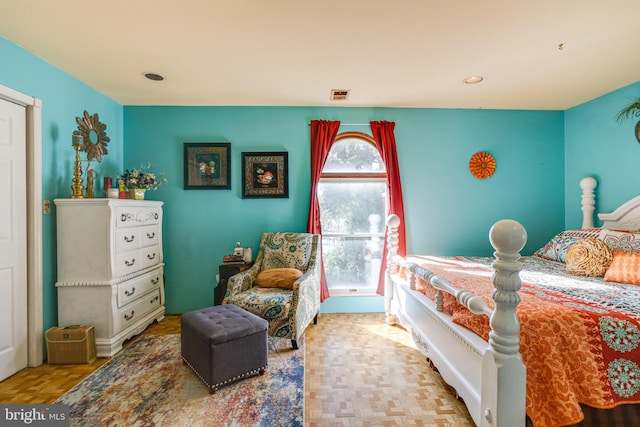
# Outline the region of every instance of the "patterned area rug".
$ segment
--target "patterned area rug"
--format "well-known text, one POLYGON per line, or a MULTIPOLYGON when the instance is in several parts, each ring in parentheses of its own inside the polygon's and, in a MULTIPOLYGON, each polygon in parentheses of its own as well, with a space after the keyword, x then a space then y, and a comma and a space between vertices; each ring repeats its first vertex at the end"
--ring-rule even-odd
POLYGON ((208 389, 180 358, 180 335, 142 335, 87 378, 73 388, 55 403, 70 404, 70 426, 294 426, 302 426, 304 414, 304 339, 299 339, 299 350, 293 351, 289 340, 269 338, 269 349, 267 374, 253 376, 222 387, 214 394, 210 396, 208 389))

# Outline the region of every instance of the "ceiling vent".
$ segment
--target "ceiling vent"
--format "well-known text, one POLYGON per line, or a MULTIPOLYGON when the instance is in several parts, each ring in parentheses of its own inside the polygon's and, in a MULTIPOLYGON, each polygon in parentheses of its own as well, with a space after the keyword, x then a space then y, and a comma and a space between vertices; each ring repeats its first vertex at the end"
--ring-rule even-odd
POLYGON ((335 89, 331 90, 331 95, 330 100, 333 101, 346 101, 348 98, 350 91, 351 90, 339 89, 335 89))

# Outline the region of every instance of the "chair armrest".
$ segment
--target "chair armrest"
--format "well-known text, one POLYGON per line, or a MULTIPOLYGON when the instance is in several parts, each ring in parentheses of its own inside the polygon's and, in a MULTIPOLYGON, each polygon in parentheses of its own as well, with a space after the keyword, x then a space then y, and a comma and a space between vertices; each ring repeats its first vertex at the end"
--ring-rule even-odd
POLYGON ((293 285, 293 292, 299 296, 297 300, 303 304, 311 302, 314 305, 319 305, 320 287, 320 269, 317 263, 298 279, 293 285))
POLYGON ((228 280, 226 293, 224 299, 232 295, 234 295, 247 290, 255 285, 257 277, 260 272, 260 265, 256 263, 248 269, 244 271, 231 276, 228 280))
POLYGON ((295 335, 298 337, 303 333, 305 329, 319 312, 320 308, 320 267, 310 269, 294 283, 293 288, 295 316, 295 335))

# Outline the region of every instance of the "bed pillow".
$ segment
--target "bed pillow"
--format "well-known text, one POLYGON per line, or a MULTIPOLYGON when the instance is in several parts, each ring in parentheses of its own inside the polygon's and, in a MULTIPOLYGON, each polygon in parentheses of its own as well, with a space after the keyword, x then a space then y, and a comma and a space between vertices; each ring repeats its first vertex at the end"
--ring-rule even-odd
POLYGON ((292 289, 294 282, 298 280, 303 274, 301 270, 294 268, 275 268, 262 271, 257 278, 257 284, 261 287, 277 287, 289 289, 292 289))
POLYGON ((565 230, 555 236, 543 247, 534 253, 535 256, 538 256, 552 261, 565 262, 568 249, 574 244, 587 238, 596 238, 601 230, 593 228, 591 229, 587 229, 565 230))
POLYGON ((602 229, 599 233, 598 238, 606 243, 610 247, 613 252, 627 252, 640 253, 640 233, 636 231, 623 231, 602 229))
POLYGON ((568 273, 583 276, 603 277, 613 258, 612 252, 605 242, 597 238, 586 238, 574 244, 568 250, 566 256, 566 270, 568 273))
POLYGON ((613 252, 613 260, 606 272, 604 278, 606 281, 635 284, 640 284, 640 253, 622 252, 613 252))

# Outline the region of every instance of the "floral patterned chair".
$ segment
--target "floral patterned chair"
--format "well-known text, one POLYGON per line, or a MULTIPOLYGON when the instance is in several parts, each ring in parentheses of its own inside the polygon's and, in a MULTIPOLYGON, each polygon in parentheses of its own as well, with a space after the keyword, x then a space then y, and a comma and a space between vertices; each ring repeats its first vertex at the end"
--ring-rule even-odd
POLYGON ((294 350, 298 348, 297 341, 312 320, 316 325, 320 307, 320 252, 319 235, 304 233, 269 232, 263 234, 256 260, 252 267, 229 278, 223 304, 234 304, 269 321, 268 335, 271 336, 290 339, 294 350), (302 276, 294 282, 291 289, 276 287, 263 287, 258 285, 258 277, 260 273, 272 269, 282 269, 284 268, 301 270, 302 276))

